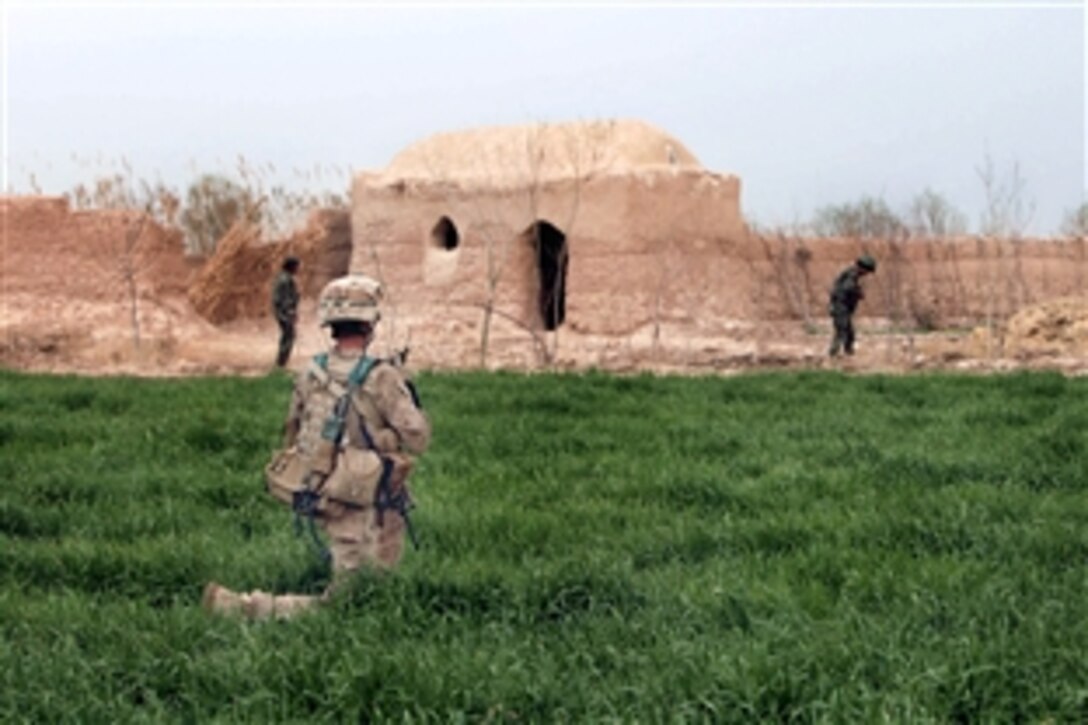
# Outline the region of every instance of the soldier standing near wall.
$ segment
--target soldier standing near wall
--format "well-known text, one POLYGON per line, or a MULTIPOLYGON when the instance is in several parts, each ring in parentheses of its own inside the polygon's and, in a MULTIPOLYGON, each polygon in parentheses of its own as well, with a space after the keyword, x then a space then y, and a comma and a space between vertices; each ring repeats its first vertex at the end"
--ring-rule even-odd
POLYGON ((297 377, 285 425, 285 445, 265 470, 270 492, 307 520, 316 541, 315 523, 328 535, 333 581, 322 595, 276 595, 261 591, 239 594, 213 582, 205 588, 203 606, 214 613, 239 614, 251 619, 286 618, 321 604, 360 568, 387 569, 396 566, 402 554, 410 504, 408 481, 414 458, 429 445, 431 429, 413 388, 398 363, 366 356, 379 317, 380 283, 362 275, 352 275, 329 282, 318 301, 321 323, 330 327, 334 342, 331 351, 315 356, 312 364, 297 377))
POLYGON ((300 260, 292 255, 284 260, 281 270, 275 279, 272 292, 272 308, 280 329, 280 335, 276 363, 277 367, 284 367, 289 360, 295 339, 295 330, 299 300, 299 296, 294 277, 300 266, 300 260))
POLYGON ((847 355, 853 355, 854 351, 855 334, 852 318, 858 304, 865 296, 861 283, 863 277, 876 271, 876 260, 866 253, 860 257, 849 267, 844 270, 837 276, 830 293, 829 313, 832 319, 834 330, 829 352, 830 357, 836 357, 841 349, 847 355))

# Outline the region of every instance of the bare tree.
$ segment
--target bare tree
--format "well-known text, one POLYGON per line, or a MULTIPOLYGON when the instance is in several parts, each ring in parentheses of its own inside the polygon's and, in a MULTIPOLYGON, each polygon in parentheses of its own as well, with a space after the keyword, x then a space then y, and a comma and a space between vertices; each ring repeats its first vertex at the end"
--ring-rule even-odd
POLYGON ((983 235, 1002 238, 1017 239, 1022 237, 1034 214, 1035 204, 1024 199, 1027 183, 1020 171, 1019 161, 1013 163, 1006 177, 1000 177, 991 156, 987 154, 982 163, 974 169, 984 189, 985 205, 980 222, 980 231, 983 235))
POLYGON ((128 222, 116 261, 116 269, 120 280, 124 286, 128 306, 133 345, 135 349, 139 349, 141 344, 141 331, 139 309, 139 290, 140 276, 151 265, 141 254, 141 244, 150 214, 146 212, 137 215, 136 219, 128 222))
POLYGON ((154 266, 154 257, 146 251, 147 230, 154 219, 169 217, 177 211, 176 198, 160 186, 154 187, 143 181, 138 187, 131 180, 131 168, 125 164, 125 173, 101 179, 96 183, 92 202, 99 208, 111 208, 125 211, 125 228, 110 255, 99 260, 110 275, 122 284, 122 294, 128 311, 133 347, 138 350, 142 341, 140 306, 140 288, 143 278, 154 266))
POLYGON ((883 199, 871 197, 864 197, 857 202, 826 206, 816 211, 812 224, 813 229, 817 234, 825 236, 838 236, 861 240, 884 239, 900 234, 907 227, 902 219, 891 210, 883 199))
POLYGON ((125 159, 121 161, 124 173, 117 173, 97 178, 90 187, 80 183, 73 190, 62 195, 73 208, 81 210, 104 209, 138 211, 150 214, 155 221, 167 227, 176 227, 181 204, 177 194, 160 182, 153 184, 143 181, 137 186, 133 181, 131 167, 125 159))
POLYGON ((1065 216, 1061 230, 1063 234, 1072 237, 1083 237, 1088 236, 1088 202, 1085 202, 1075 209, 1068 211, 1065 216))
POLYGON ((390 341, 396 340, 398 315, 396 294, 386 282, 379 252, 379 240, 386 243, 392 236, 392 223, 388 220, 370 221, 360 232, 359 236, 365 244, 370 258, 371 268, 371 274, 381 285, 383 292, 383 306, 387 311, 385 316, 388 320, 388 332, 390 341))
POLYGON ((991 357, 993 353, 992 342, 995 337, 998 313, 999 281, 1004 281, 1003 310, 999 313, 1005 318, 1016 308, 1031 298, 1020 262, 1020 241, 1034 214, 1034 203, 1025 200, 1026 181, 1021 174, 1018 161, 1013 163, 1007 175, 1001 177, 988 153, 981 164, 976 167, 976 173, 983 187, 985 204, 980 223, 980 233, 994 240, 996 255, 995 263, 990 265, 987 286, 986 319, 991 357), (1012 274, 1005 274, 1003 259, 1005 245, 1011 246, 1014 268, 1012 274))
POLYGON ((966 217, 944 197, 931 189, 927 188, 913 198, 908 215, 910 230, 915 236, 938 238, 965 233, 967 228, 966 217))
POLYGON ((259 221, 260 198, 254 195, 249 188, 241 185, 224 176, 213 174, 204 174, 189 186, 186 197, 186 205, 180 216, 180 223, 185 233, 188 246, 191 252, 205 256, 213 253, 218 242, 236 222, 243 221, 254 223, 259 221))
POLYGON ((811 330, 813 326, 811 307, 812 290, 809 266, 813 256, 804 239, 780 227, 772 232, 758 233, 753 236, 759 240, 764 258, 769 267, 769 278, 777 289, 784 305, 790 316, 801 320, 806 330, 811 330))

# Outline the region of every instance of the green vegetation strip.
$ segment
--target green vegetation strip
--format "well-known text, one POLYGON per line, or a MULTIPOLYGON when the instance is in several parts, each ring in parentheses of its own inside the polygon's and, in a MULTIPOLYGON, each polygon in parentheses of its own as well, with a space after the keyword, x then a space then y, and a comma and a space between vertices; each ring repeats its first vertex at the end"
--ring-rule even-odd
POLYGON ((290 385, 289 378, 157 380, 50 377, 0 372, 0 720, 5 722, 470 720, 963 721, 1086 722, 1088 711, 1088 380, 1053 375, 857 377, 826 373, 765 374, 725 378, 615 377, 604 375, 429 374, 418 381, 436 429, 434 447, 420 462, 415 488, 422 551, 409 551, 398 573, 366 578, 320 613, 290 622, 252 623, 209 617, 198 607, 202 586, 212 578, 235 588, 319 592, 328 578, 285 510, 263 493, 259 472, 277 443, 290 385))

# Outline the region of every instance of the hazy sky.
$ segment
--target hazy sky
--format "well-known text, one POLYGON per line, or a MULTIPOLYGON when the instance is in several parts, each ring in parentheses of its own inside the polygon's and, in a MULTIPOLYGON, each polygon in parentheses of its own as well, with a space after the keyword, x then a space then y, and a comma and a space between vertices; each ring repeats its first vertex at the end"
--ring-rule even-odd
POLYGON ((107 172, 125 156, 138 176, 184 186, 197 171, 232 171, 240 154, 252 165, 273 164, 282 183, 346 186, 347 170, 383 167, 403 146, 436 132, 483 125, 605 118, 641 118, 678 137, 709 169, 740 175, 745 216, 766 225, 806 220, 817 207, 879 195, 899 212, 926 186, 944 195, 976 222, 985 202, 977 169, 989 155, 1000 178, 1009 179, 1015 162, 1026 182, 1025 200, 1036 205, 1031 231, 1050 232, 1086 197, 1086 14, 1083 2, 984 3, 980 2, 758 3, 679 3, 389 4, 99 3, 7 3, 4 7, 4 188, 25 193, 32 172, 45 193, 59 193, 107 172), (341 173, 306 182, 299 170, 337 166, 341 173))

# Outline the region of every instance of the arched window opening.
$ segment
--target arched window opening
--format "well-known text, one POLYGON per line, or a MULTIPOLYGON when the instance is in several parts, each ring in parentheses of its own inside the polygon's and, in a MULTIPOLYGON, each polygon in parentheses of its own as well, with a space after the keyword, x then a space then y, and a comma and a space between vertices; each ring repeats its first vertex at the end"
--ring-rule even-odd
POLYGON ((449 217, 443 215, 432 230, 431 237, 435 247, 448 251, 454 250, 459 246, 460 240, 460 236, 456 226, 449 217))

